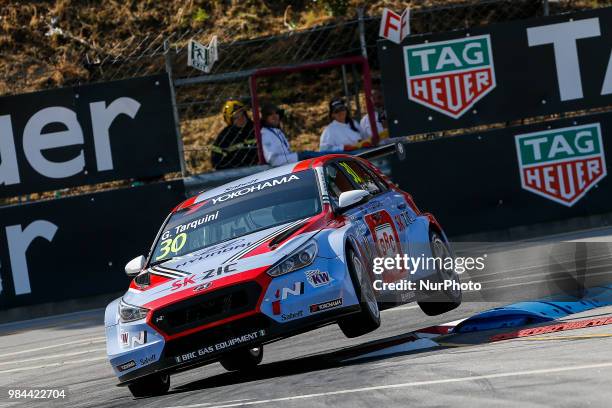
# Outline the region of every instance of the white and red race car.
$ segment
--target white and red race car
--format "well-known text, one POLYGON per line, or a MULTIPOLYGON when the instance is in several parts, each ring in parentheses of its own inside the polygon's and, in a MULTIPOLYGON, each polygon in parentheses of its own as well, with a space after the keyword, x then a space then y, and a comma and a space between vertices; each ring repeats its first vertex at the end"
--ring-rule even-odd
POLYGON ((252 368, 262 361, 264 344, 334 323, 350 338, 375 330, 380 324, 380 310, 417 300, 425 313, 432 315, 443 313, 458 306, 461 301, 461 290, 449 289, 427 295, 437 301, 423 301, 411 290, 389 293, 373 289, 375 281, 393 282, 401 280, 458 279, 454 271, 446 269, 407 271, 399 269, 373 274, 373 259, 426 251, 439 256, 450 255, 450 249, 442 228, 431 214, 420 212, 409 194, 402 191, 366 159, 337 153, 262 172, 213 189, 189 199, 176 207, 164 222, 147 257, 139 256, 126 265, 126 272, 134 278, 127 292, 107 306, 105 318, 108 357, 121 385, 127 385, 135 396, 159 395, 169 390, 171 373, 218 361, 229 371, 252 368))

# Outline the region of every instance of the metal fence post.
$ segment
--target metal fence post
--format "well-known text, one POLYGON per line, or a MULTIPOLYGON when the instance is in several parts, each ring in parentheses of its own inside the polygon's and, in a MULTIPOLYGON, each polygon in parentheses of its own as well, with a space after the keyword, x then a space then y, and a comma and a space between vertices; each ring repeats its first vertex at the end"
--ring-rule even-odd
POLYGON ((364 9, 361 7, 357 9, 359 35, 361 51, 362 56, 367 59, 368 58, 367 47, 365 36, 364 13, 364 9))
POLYGON ((349 91, 348 86, 346 71, 346 69, 344 65, 342 65, 341 68, 342 79, 343 85, 344 97, 349 108, 350 108, 351 104, 351 100, 349 91))
POLYGON ((354 99, 355 99, 357 116, 358 120, 359 121, 362 116, 362 112, 361 109, 359 96, 360 90, 360 86, 358 74, 357 70, 355 65, 353 64, 351 67, 352 79, 354 99))
POLYGON ((259 164, 266 164, 263 152, 263 148, 261 136, 261 127, 259 100, 257 92, 257 76, 258 75, 254 74, 249 77, 249 88, 251 96, 252 111, 254 127, 255 134, 257 142, 257 148, 258 154, 259 164))
POLYGON ((545 16, 549 16, 550 12, 549 4, 549 0, 543 0, 543 15, 545 16))
POLYGON ((187 173, 185 159, 184 146, 180 130, 180 124, 176 99, 175 87, 173 82, 172 61, 171 61, 169 41, 165 38, 163 45, 164 50, 165 68, 169 80, 170 92, 175 123, 175 129, 179 154, 180 160, 181 173, 183 177, 187 177, 187 173))

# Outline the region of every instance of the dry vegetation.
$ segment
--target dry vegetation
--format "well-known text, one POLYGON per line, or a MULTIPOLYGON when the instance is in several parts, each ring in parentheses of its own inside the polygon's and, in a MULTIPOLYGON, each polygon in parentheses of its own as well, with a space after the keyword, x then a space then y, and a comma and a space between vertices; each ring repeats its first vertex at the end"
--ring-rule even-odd
MULTIPOLYGON (((12 94, 74 83, 76 79, 86 83, 90 77, 85 58, 87 53, 112 54, 131 40, 136 43, 148 34, 160 34, 168 36, 172 33, 203 29, 212 33, 222 30, 231 34, 234 40, 286 32, 290 29, 310 27, 343 16, 334 14, 332 5, 338 5, 336 11, 353 14, 353 9, 361 4, 372 10, 379 10, 383 3, 389 4, 402 2, 373 2, 350 0, 305 0, 297 1, 275 0, 190 0, 168 1, 151 0, 129 1, 107 0, 70 0, 44 1, 2 0, 0 4, 0 94, 12 94)), ((437 3, 447 3, 453 0, 445 0, 437 3)))
MULTIPOLYGON (((443 6, 460 3, 476 3, 476 0, 373 1, 357 0, 183 0, 171 1, 149 0, 72 0, 40 1, 0 0, 0 95, 18 93, 88 82, 96 79, 87 57, 95 55, 117 56, 126 44, 136 44, 148 35, 168 36, 172 33, 203 30, 203 35, 224 33, 219 37, 223 42, 281 33, 353 17, 356 7, 364 7, 367 15, 377 15, 386 6, 399 11, 408 4, 414 9, 443 6)), ((338 70, 318 75, 294 75, 276 79, 276 83, 264 83, 261 88, 264 97, 275 101, 287 110, 287 131, 295 148, 316 150, 320 131, 326 122, 327 101, 332 97, 342 93, 338 70)), ((218 114, 188 117, 180 122, 190 171, 199 172, 210 170, 207 150, 213 137, 224 126, 218 114)), ((566 0, 550 3, 567 10, 610 5, 611 1, 579 0, 566 0)))
MULTIPOLYGON (((353 0, 292 1, 234 0, 200 1, 194 0, 172 1, 76 1, 66 0, 30 2, 7 0, 0 10, 0 95, 13 94, 89 82, 98 80, 89 63, 93 56, 120 56, 126 44, 136 44, 148 35, 169 36, 173 33, 202 30, 219 35, 225 42, 283 33, 345 18, 354 18, 355 7, 364 6, 372 13, 378 13, 383 4, 398 8, 401 2, 361 2, 353 0)), ((327 75, 297 76, 282 79, 291 85, 285 92, 272 84, 262 86, 264 98, 273 99, 288 109, 288 133, 293 136, 292 144, 303 149, 316 149, 319 132, 326 122, 326 101, 340 93, 341 87, 338 71, 327 75)), ((213 137, 223 126, 220 116, 216 114, 182 118, 181 126, 190 172, 209 171, 208 148, 213 137)))

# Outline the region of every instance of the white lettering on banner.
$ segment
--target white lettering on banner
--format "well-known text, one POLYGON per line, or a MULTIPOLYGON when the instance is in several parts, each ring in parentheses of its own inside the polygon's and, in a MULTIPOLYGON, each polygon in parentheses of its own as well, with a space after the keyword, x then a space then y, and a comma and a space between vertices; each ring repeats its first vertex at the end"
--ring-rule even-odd
MULTIPOLYGON (((67 178, 82 172, 85 166, 85 156, 82 147, 76 156, 64 162, 57 162, 49 160, 43 154, 45 150, 53 149, 84 144, 83 130, 75 112, 65 107, 57 106, 52 106, 40 110, 33 114, 26 123, 23 130, 23 150, 27 161, 34 170, 44 177, 55 179, 67 178), (51 124, 61 125, 65 129, 60 131, 43 133, 44 128, 51 124)), ((110 141, 110 129, 118 115, 125 114, 133 120, 142 104, 129 97, 121 97, 116 99, 107 106, 104 101, 90 102, 90 113, 94 143, 94 148, 98 171, 114 170, 110 141)), ((10 115, 1 115, 0 120, 0 185, 12 185, 21 183, 18 161, 16 153, 15 138, 10 115)))
POLYGON ((90 103, 90 108, 96 157, 98 171, 113 170, 113 163, 110 144, 110 137, 109 130, 111 125, 119 114, 124 114, 134 119, 140 107, 140 103, 133 99, 128 97, 122 97, 115 100, 105 108, 105 101, 90 103))
POLYGON ((26 157, 32 168, 42 175, 53 179, 66 178, 75 175, 83 170, 85 162, 82 148, 77 157, 61 163, 49 161, 43 156, 42 151, 44 150, 75 145, 80 145, 84 143, 82 130, 75 112, 67 108, 61 107, 50 107, 41 110, 34 114, 25 125, 23 138, 24 152, 26 157), (68 130, 48 133, 42 133, 43 128, 52 123, 62 123, 68 130))
POLYGON ((599 18, 591 18, 580 20, 529 28, 527 29, 528 43, 531 47, 540 45, 553 44, 558 82, 561 100, 563 101, 583 98, 583 93, 577 47, 577 40, 582 39, 600 36, 599 18))
POLYGON ((52 242, 58 228, 55 224, 45 220, 37 220, 28 225, 23 231, 20 225, 7 226, 6 230, 12 274, 15 291, 15 295, 19 295, 31 293, 28 265, 27 264, 27 251, 33 241, 39 237, 45 238, 47 241, 52 242))
POLYGON ((12 125, 10 116, 6 115, 0 117, 0 185, 5 184, 5 185, 18 184, 20 180, 16 154, 15 147, 12 136, 12 125), (11 137, 5 136, 7 135, 11 135, 11 137))
POLYGON ((612 53, 611 53, 606 72, 603 85, 602 86, 601 95, 606 95, 612 93, 612 53))

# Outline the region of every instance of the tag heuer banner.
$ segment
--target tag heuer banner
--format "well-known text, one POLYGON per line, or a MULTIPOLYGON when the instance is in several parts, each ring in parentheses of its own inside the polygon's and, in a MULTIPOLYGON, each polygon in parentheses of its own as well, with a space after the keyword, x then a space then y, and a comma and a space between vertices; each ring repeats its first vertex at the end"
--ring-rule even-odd
POLYGON ((612 104, 612 31, 605 28, 612 26, 612 7, 596 10, 499 24, 467 30, 433 35, 409 36, 399 45, 387 40, 378 41, 378 56, 381 64, 385 103, 391 136, 396 137, 446 129, 461 128, 612 104))
POLYGON ((586 194, 595 184, 607 175, 600 123, 594 123, 586 125, 555 129, 515 136, 522 187, 527 190, 564 205, 571 206, 586 194))
POLYGON ((499 230, 612 212, 612 177, 608 176, 607 165, 612 162, 612 112, 521 126, 511 127, 444 138, 432 141, 411 143, 406 146, 406 161, 392 161, 391 176, 403 189, 420 198, 419 206, 435 214, 449 235, 454 236, 491 230, 499 230))

